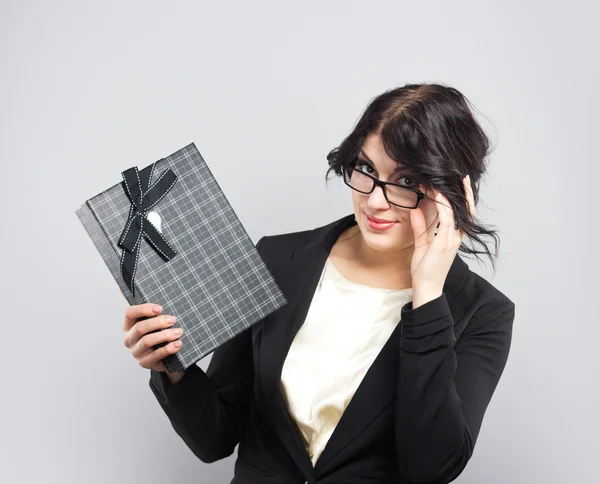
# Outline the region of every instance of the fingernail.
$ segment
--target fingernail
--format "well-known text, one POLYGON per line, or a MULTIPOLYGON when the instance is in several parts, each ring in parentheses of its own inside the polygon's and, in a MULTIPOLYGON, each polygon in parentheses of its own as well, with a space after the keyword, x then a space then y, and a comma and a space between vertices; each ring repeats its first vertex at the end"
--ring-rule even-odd
POLYGON ((181 328, 175 328, 174 330, 174 334, 179 335, 181 335, 183 333, 183 329, 181 328))
POLYGON ((173 316, 169 316, 167 319, 167 321, 170 323, 168 324, 173 324, 176 320, 177 319, 173 316))
POLYGON ((180 347, 182 343, 181 341, 176 341, 174 344, 175 347, 180 347))
POLYGON ((158 313, 161 311, 162 311, 162 307, 160 305, 157 305, 153 306, 153 312, 158 313))

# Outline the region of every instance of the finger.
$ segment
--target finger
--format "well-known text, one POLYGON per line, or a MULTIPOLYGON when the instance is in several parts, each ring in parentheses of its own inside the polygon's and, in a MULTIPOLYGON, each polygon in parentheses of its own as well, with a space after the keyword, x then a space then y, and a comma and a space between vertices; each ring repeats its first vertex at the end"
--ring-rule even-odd
POLYGON ((475 207, 474 196, 470 179, 470 175, 467 175, 463 181, 463 182, 465 186, 465 191, 467 198, 468 205, 469 211, 471 218, 473 218, 475 213, 475 207))
POLYGON ((436 235, 436 229, 439 224, 439 213, 437 213, 437 203, 436 198, 437 190, 432 187, 428 187, 424 185, 421 185, 421 190, 426 194, 428 199, 432 201, 435 204, 436 210, 435 218, 432 221, 429 227, 427 228, 428 232, 428 242, 431 243, 434 239, 436 235))
POLYGON ((149 332, 156 331, 173 326, 176 318, 172 321, 168 319, 175 317, 171 315, 161 315, 136 322, 127 333, 124 339, 124 343, 126 347, 131 348, 138 343, 138 341, 149 333, 149 332))
POLYGON ((414 241, 415 248, 420 247, 429 243, 427 230, 425 218, 423 212, 420 207, 410 210, 410 216, 411 224, 413 229, 414 241))
POLYGON ((456 233, 454 216, 447 199, 441 192, 438 192, 436 197, 438 212, 440 220, 440 225, 436 239, 440 239, 445 241, 448 243, 452 243, 456 233))
POLYGON ((149 303, 143 303, 145 304, 134 305, 130 306, 125 309, 125 316, 122 328, 124 331, 128 331, 132 328, 139 318, 146 317, 151 317, 161 313, 162 309, 160 305, 149 303))
POLYGON ((454 211, 451 206, 449 200, 442 194, 443 201, 448 217, 448 242, 452 248, 457 244, 460 245, 464 234, 464 231, 458 227, 454 211))
POLYGON ((155 346, 161 343, 175 341, 181 337, 182 332, 178 333, 177 330, 182 328, 171 328, 157 331, 156 333, 146 334, 135 343, 132 348, 132 355, 137 359, 153 351, 155 346))
POLYGON ((167 345, 156 350, 142 357, 138 360, 139 365, 145 368, 149 369, 154 368, 160 365, 162 359, 171 354, 175 353, 181 349, 181 345, 177 346, 176 343, 178 342, 172 342, 167 345))

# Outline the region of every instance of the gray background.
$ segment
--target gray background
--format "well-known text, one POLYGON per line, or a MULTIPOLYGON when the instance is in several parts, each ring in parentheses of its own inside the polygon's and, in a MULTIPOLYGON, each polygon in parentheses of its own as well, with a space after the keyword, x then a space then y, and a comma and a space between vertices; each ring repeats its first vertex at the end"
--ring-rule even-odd
MULTIPOLYGON (((254 242, 262 235, 304 230, 327 223, 352 211, 349 190, 338 179, 325 186, 326 154, 348 133, 371 98, 386 89, 410 82, 441 82, 459 88, 482 113, 481 120, 496 145, 478 214, 501 231, 502 245, 497 274, 473 261, 470 265, 513 299, 517 306, 512 351, 503 377, 488 410, 473 458, 457 483, 592 483, 599 446, 598 338, 598 230, 594 191, 599 172, 597 154, 599 86, 597 7, 582 1, 325 2, 19 1, 0 3, 0 128, 2 176, 2 352, 0 466, 5 483, 229 483, 236 455, 210 465, 197 460, 171 428, 148 386, 148 371, 140 368, 123 344, 122 320, 126 303, 73 211, 85 200, 121 180, 119 172, 133 165, 143 166, 195 141, 254 242)), ((205 370, 210 357, 199 363, 205 370)))

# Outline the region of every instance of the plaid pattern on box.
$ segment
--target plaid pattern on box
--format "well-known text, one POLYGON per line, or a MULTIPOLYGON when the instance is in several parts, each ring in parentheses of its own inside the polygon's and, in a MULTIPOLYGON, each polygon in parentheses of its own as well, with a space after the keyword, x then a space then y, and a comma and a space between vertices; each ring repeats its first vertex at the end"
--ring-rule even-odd
POLYGON ((182 371, 236 335, 288 302, 285 298, 196 146, 192 143, 173 154, 156 162, 150 182, 150 187, 169 168, 176 174, 177 180, 170 190, 146 215, 177 253, 171 260, 165 261, 143 236, 140 241, 141 245, 134 280, 134 297, 121 275, 120 260, 123 249, 117 244, 127 222, 131 203, 124 189, 124 181, 88 200, 75 212, 130 305, 148 302, 160 304, 163 308, 162 314, 171 314, 178 317, 174 327, 183 327, 182 346, 179 351, 166 357, 163 361, 169 372, 182 371))

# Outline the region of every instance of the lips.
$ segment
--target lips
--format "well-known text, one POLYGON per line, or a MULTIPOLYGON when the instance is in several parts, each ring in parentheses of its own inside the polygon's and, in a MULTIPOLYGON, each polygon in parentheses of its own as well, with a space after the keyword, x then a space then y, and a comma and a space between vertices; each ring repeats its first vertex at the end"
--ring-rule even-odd
POLYGON ((365 213, 366 216, 373 221, 377 223, 395 223, 395 221, 391 220, 384 219, 371 216, 365 213))

